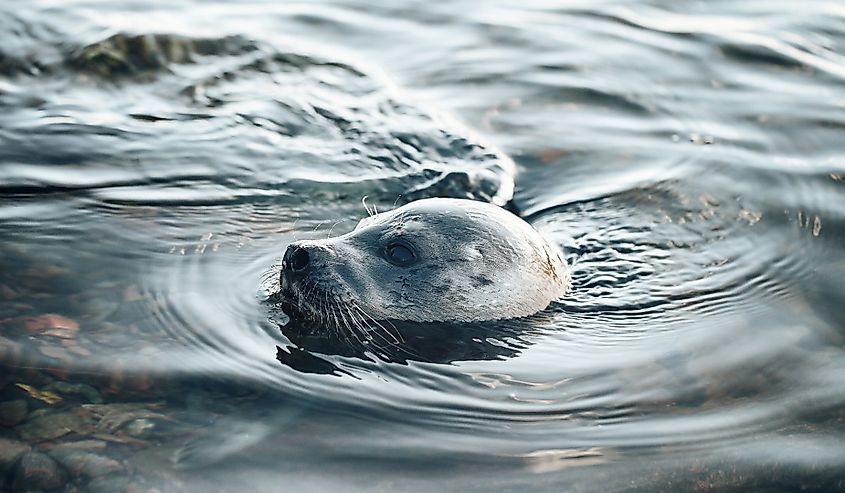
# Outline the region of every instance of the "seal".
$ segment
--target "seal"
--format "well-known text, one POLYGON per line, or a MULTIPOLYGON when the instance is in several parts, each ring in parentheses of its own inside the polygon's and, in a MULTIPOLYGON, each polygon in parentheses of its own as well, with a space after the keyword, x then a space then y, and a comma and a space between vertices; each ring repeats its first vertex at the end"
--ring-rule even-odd
POLYGON ((328 239, 299 241, 289 245, 283 257, 280 281, 283 310, 294 320, 308 320, 336 328, 361 329, 381 325, 380 321, 439 322, 471 322, 519 318, 539 312, 568 291, 571 276, 560 250, 550 244, 526 221, 500 207, 487 203, 464 199, 431 198, 415 201, 390 211, 365 217, 350 233, 328 239))

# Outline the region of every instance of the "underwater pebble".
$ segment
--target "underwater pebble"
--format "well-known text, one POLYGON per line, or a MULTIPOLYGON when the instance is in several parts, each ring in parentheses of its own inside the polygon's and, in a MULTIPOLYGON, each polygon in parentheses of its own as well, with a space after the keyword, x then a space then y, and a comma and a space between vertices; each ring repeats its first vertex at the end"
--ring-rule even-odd
POLYGON ((4 285, 0 285, 0 297, 6 300, 12 300, 18 297, 20 295, 16 291, 7 285, 3 284, 4 285))
POLYGON ((112 493, 129 491, 132 486, 129 479, 123 476, 106 476, 94 479, 88 484, 87 491, 90 493, 112 493))
POLYGON ((67 394, 83 396, 87 403, 100 404, 104 401, 100 393, 92 386, 85 384, 73 384, 61 381, 57 381, 50 387, 57 392, 62 394, 69 395, 67 394))
POLYGON ((37 263, 39 264, 34 265, 26 270, 25 275, 28 277, 47 279, 67 274, 71 271, 66 268, 51 264, 37 263))
POLYGON ((129 435, 138 438, 144 437, 150 434, 155 428, 155 423, 148 419, 142 418, 131 421, 124 427, 123 431, 129 435))
POLYGON ((45 490, 56 489, 65 484, 65 477, 59 466, 52 458, 45 454, 38 452, 30 452, 23 455, 20 460, 17 467, 12 476, 11 487, 13 491, 45 490))
MULTIPOLYGON (((8 385, 13 382, 14 379, 12 375, 0 375, 0 389, 4 389, 8 385)), ((4 357, 4 350, 8 347, 4 345, 4 338, 0 337, 0 358, 4 357)))
POLYGON ((123 292, 123 302, 132 302, 144 300, 140 293, 136 285, 132 285, 125 288, 123 292))
POLYGON ((106 441, 86 439, 87 440, 82 440, 59 443, 46 446, 47 448, 58 449, 91 450, 101 450, 106 448, 107 444, 106 441))
POLYGON ((84 310, 90 318, 86 318, 86 325, 97 324, 107 319, 115 313, 120 307, 120 303, 114 300, 94 299, 85 303, 84 310))
POLYGON ((84 476, 84 477, 93 478, 123 471, 123 467, 118 461, 87 451, 71 448, 56 448, 49 453, 58 463, 64 466, 73 477, 84 476))
POLYGON ((19 441, 0 438, 0 476, 6 475, 4 473, 10 470, 20 456, 31 451, 31 447, 29 445, 19 441))
POLYGON ((67 350, 72 353, 86 358, 91 357, 93 353, 85 347, 77 345, 67 345, 67 350))
POLYGON ((150 409, 158 406, 154 405, 125 403, 127 404, 82 405, 83 408, 92 412, 100 417, 97 425, 97 429, 109 433, 113 433, 119 430, 126 424, 134 420, 145 419, 166 419, 166 416, 150 409))
POLYGON ((79 415, 68 412, 61 412, 38 415, 32 418, 26 423, 14 428, 19 437, 29 442, 39 442, 58 438, 72 432, 82 433, 91 429, 79 415))
POLYGON ((0 402, 0 426, 11 427, 15 426, 23 422, 27 415, 28 409, 26 401, 22 400, 11 400, 13 401, 0 402))
POLYGON ((40 353, 49 358, 59 360, 66 363, 70 363, 74 359, 70 355, 64 348, 55 346, 45 346, 47 345, 38 347, 40 353))
POLYGON ((57 333, 64 333, 66 337, 73 337, 79 330, 79 325, 76 321, 60 315, 52 314, 47 314, 35 317, 27 317, 24 321, 26 330, 32 333, 40 333, 51 330, 53 334, 57 333))

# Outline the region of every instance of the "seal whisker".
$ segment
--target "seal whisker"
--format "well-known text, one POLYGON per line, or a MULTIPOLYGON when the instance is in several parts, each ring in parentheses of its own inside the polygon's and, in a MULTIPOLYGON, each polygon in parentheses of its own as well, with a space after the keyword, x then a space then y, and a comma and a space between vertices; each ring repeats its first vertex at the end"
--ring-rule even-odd
POLYGON ((327 293, 327 302, 330 307, 330 311, 333 317, 334 321, 332 329, 336 337, 342 340, 348 345, 353 346, 352 342, 348 336, 348 331, 343 326, 340 321, 342 317, 338 317, 338 312, 340 312, 340 307, 339 305, 333 296, 329 297, 329 293, 327 293))
POLYGON ((359 344, 359 345, 363 346, 367 345, 358 335, 359 333, 366 338, 366 334, 361 325, 359 321, 355 319, 354 315, 351 310, 347 307, 343 307, 346 311, 352 321, 355 325, 349 325, 349 329, 353 336, 359 344))
POLYGON ((361 200, 363 206, 368 215, 369 216, 371 217, 376 214, 372 211, 371 211, 366 202, 368 195, 364 195, 361 200))
POLYGON ((334 228, 339 224, 347 220, 348 219, 342 219, 335 221, 330 228, 326 237, 326 239, 332 238, 331 237, 331 235, 334 228))
MULTIPOLYGON (((384 340, 389 344, 386 346, 376 345, 380 350, 385 350, 385 348, 394 347, 409 355, 420 359, 424 359, 423 356, 411 350, 398 342, 392 343, 384 339, 385 338, 374 329, 373 333, 380 337, 383 341, 384 340)), ((364 316, 368 317, 372 322, 380 326, 380 324, 357 305, 351 305, 359 311, 359 316, 363 319, 364 316)), ((403 343, 405 342, 400 333, 393 323, 387 320, 384 320, 396 331, 403 343)), ((371 324, 367 324, 368 327, 373 328, 371 324)), ((389 336, 391 335, 388 331, 389 336)))
POLYGON ((393 334, 382 325, 359 306, 355 303, 354 306, 358 311, 365 319, 369 319, 375 326, 370 326, 371 332, 377 336, 390 346, 398 345, 400 342, 400 340, 396 338, 394 334, 393 334), (392 337, 394 341, 391 341, 388 339, 377 330, 376 327, 381 328, 384 333, 392 337))
POLYGON ((296 233, 296 225, 299 220, 299 213, 297 213, 297 215, 291 227, 292 235, 295 241, 299 240, 298 239, 296 233))
POLYGON ((341 338, 341 330, 337 327, 337 323, 333 324, 330 323, 329 315, 334 310, 333 305, 333 301, 329 299, 329 292, 325 289, 323 293, 324 297, 324 300, 321 300, 322 307, 320 311, 321 317, 325 314, 325 322, 322 324, 329 326, 330 331, 334 333, 336 337, 341 338))
POLYGON ((324 290, 325 307, 320 311, 327 315, 327 322, 326 324, 333 335, 338 339, 340 339, 349 344, 349 340, 345 336, 336 318, 334 323, 330 323, 331 321, 328 315, 332 314, 335 310, 334 305, 335 307, 334 299, 329 297, 329 292, 324 290))
POLYGON ((388 320, 383 320, 383 322, 389 325, 393 330, 392 332, 386 328, 378 321, 359 307, 359 310, 371 320, 376 326, 380 328, 388 335, 393 339, 395 344, 398 344, 404 342, 404 340, 400 333, 393 323, 388 320))
POLYGON ((347 319, 345 315, 343 306, 336 302, 335 305, 342 321, 342 325, 338 332, 342 332, 345 336, 350 333, 355 334, 352 331, 351 326, 347 319))
POLYGON ((337 314, 335 310, 335 306, 333 302, 330 305, 331 311, 331 313, 334 323, 336 329, 339 324, 339 321, 337 317, 337 314))
POLYGON ((349 338, 350 333, 355 339, 359 345, 363 344, 354 332, 343 314, 343 307, 334 300, 332 303, 332 312, 336 321, 335 328, 336 334, 346 342, 350 346, 355 346, 349 338), (338 320, 343 320, 343 326, 339 323, 338 320), (340 317, 337 316, 339 312, 340 317))
POLYGON ((351 310, 354 309, 358 312, 357 315, 359 321, 360 319, 359 325, 361 333, 367 340, 371 344, 380 350, 385 350, 393 345, 390 341, 386 339, 373 328, 373 325, 368 322, 364 314, 356 304, 352 303, 350 305, 350 314, 355 313, 351 310), (386 345, 379 344, 373 336, 374 335, 384 341, 386 345))
POLYGON ((311 280, 306 280, 305 285, 305 289, 301 292, 300 292, 298 297, 300 302, 308 302, 311 296, 316 290, 316 284, 310 281, 311 280))

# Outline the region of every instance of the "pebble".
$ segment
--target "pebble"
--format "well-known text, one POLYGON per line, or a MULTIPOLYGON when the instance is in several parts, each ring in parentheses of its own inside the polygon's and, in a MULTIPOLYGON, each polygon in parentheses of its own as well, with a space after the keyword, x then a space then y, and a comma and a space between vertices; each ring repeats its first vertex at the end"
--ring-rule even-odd
POLYGON ((55 331, 53 333, 61 337, 65 337, 74 338, 79 331, 80 326, 75 320, 56 314, 47 314, 34 317, 26 317, 24 320, 25 328, 31 333, 42 333, 49 330, 55 331))
POLYGON ((0 287, 0 296, 5 300, 12 300, 18 298, 19 294, 13 289, 7 285, 3 284, 0 287))
POLYGON ((107 444, 105 441, 101 440, 87 439, 72 441, 68 441, 57 444, 51 444, 49 448, 60 449, 90 450, 101 450, 106 448, 107 444))
POLYGON ((151 419, 140 418, 142 419, 137 419, 130 422, 124 427, 123 431, 129 435, 138 438, 142 438, 148 436, 155 428, 155 424, 151 419))
POLYGON ((58 464, 52 458, 45 454, 38 452, 28 452, 22 456, 18 465, 12 476, 11 487, 13 491, 48 490, 53 489, 57 489, 64 485, 66 481, 65 477, 58 464))
POLYGON ((57 381, 51 386, 54 390, 62 394, 70 394, 79 395, 85 399, 89 403, 99 404, 103 402, 103 399, 100 393, 92 386, 85 384, 73 384, 61 381, 57 381))
POLYGON ((87 491, 91 493, 108 493, 123 492, 129 490, 131 486, 129 478, 122 476, 107 476, 94 479, 88 484, 87 491))
POLYGON ((53 458, 66 468, 70 474, 74 477, 82 476, 90 478, 100 477, 106 475, 123 471, 123 466, 118 461, 87 451, 71 448, 55 448, 50 453, 53 458))
POLYGON ((77 414, 69 412, 49 412, 29 418, 29 421, 15 428, 15 430, 19 437, 29 442, 39 442, 58 438, 72 432, 83 434, 87 431, 90 431, 90 426, 77 414))
POLYGON ((4 476, 14 465, 19 457, 25 453, 30 452, 31 448, 29 445, 19 441, 0 438, 0 477, 4 476))
POLYGON ((27 415, 28 409, 27 402, 24 400, 11 400, 13 401, 0 402, 0 426, 9 427, 15 426, 23 422, 27 415))

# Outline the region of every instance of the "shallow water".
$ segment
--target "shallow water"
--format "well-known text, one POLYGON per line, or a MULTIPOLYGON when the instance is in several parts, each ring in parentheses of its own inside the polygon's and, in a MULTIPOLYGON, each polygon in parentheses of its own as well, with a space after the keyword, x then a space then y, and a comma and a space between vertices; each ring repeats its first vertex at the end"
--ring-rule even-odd
MULTIPOLYGON (((57 489, 157 488, 162 491, 324 490, 573 491, 827 491, 845 489, 845 335, 844 320, 845 152, 845 8, 835 2, 501 2, 328 2, 279 5, 271 2, 33 2, 0 6, 0 362, 0 402, 26 401, 26 417, 0 428, 0 439, 22 441, 48 452, 61 444, 102 441, 94 453, 122 464, 108 474, 68 473, 57 489), (280 329, 286 319, 266 301, 283 248, 292 240, 342 234, 366 214, 360 199, 383 210, 416 198, 442 195, 506 202, 565 251, 573 267, 573 292, 534 318, 472 327, 405 328, 414 350, 398 355, 377 341, 365 356, 291 337, 280 329), (42 422, 62 415, 85 422, 56 436, 42 422), (91 403, 135 405, 106 424, 91 403), (47 404, 36 391, 55 393, 62 401, 47 404)), ((19 487, 21 459, 0 465, 0 486, 19 487)))

